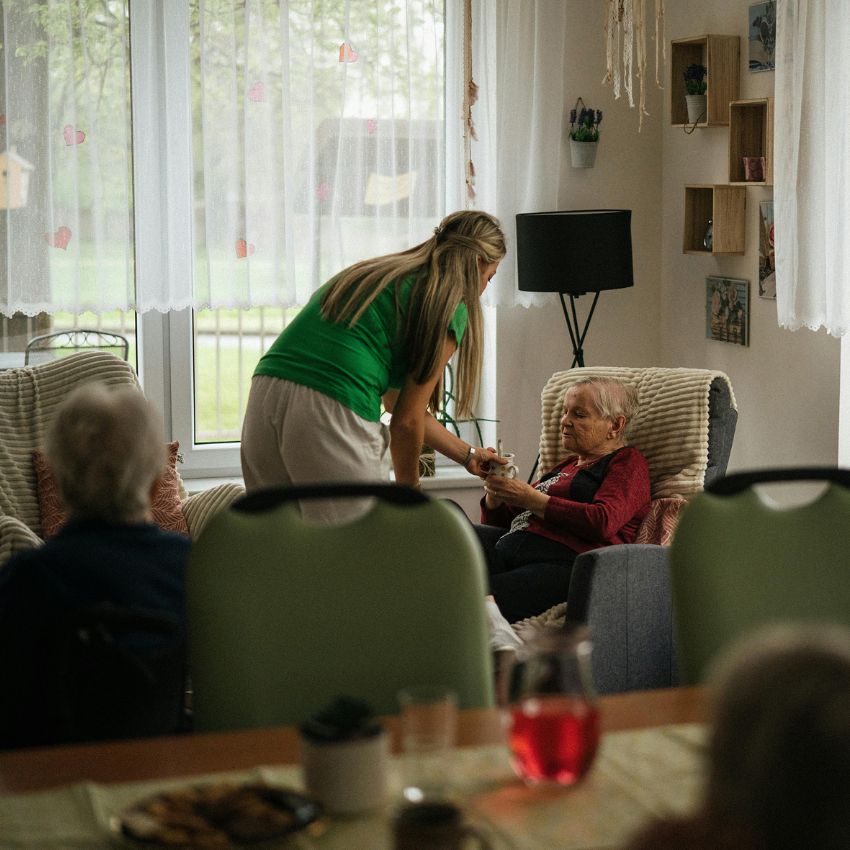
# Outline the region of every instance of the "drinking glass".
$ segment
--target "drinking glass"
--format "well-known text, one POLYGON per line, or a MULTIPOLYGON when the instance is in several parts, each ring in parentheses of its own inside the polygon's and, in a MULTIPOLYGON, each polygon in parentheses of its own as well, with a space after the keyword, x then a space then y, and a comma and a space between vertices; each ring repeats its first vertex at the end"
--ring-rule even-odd
POLYGON ((446 793, 451 778, 447 775, 446 760, 448 752, 456 743, 458 711, 456 694, 446 687, 425 685, 410 687, 399 692, 401 744, 405 759, 404 795, 409 801, 416 802, 431 798, 442 798, 446 793))
POLYGON ((514 770, 529 784, 552 783, 572 786, 584 776, 592 764, 599 743, 599 718, 591 676, 591 644, 586 634, 560 632, 542 636, 530 642, 522 660, 515 666, 511 687, 509 740, 514 770))

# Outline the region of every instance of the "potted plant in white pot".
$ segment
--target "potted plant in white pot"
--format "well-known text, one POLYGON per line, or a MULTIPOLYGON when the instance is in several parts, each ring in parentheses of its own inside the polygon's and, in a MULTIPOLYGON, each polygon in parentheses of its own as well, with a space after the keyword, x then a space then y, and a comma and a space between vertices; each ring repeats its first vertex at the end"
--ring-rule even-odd
POLYGON ((589 168, 594 166, 599 139, 599 125, 602 119, 602 114, 600 110, 589 109, 585 107, 581 97, 576 101, 576 107, 570 112, 570 132, 569 130, 572 167, 580 168, 589 168))
POLYGON ((683 73, 685 83, 688 118, 690 123, 695 124, 702 120, 707 120, 707 83, 705 79, 708 70, 703 64, 690 64, 683 73))

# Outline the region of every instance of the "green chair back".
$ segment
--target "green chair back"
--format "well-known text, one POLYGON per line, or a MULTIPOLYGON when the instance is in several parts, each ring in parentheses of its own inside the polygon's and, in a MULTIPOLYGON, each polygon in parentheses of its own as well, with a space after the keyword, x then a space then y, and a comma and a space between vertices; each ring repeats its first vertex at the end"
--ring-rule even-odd
POLYGON ((329 485, 322 487, 273 490, 249 496, 214 517, 193 546, 187 577, 187 613, 195 729, 213 730, 300 723, 341 694, 367 701, 379 714, 397 712, 396 694, 403 687, 416 684, 443 684, 456 690, 461 708, 493 704, 493 678, 485 605, 485 568, 481 551, 471 527, 456 507, 394 485, 329 485), (295 499, 339 494, 378 496, 368 513, 349 523, 322 525, 302 520, 295 499))
POLYGON ((670 550, 670 560, 679 665, 684 683, 700 682, 714 656, 729 643, 763 625, 783 621, 850 623, 850 471, 835 469, 777 469, 730 475, 693 497, 681 516, 670 550), (832 483, 812 502, 791 507, 776 507, 751 488, 756 483, 826 479, 832 483))

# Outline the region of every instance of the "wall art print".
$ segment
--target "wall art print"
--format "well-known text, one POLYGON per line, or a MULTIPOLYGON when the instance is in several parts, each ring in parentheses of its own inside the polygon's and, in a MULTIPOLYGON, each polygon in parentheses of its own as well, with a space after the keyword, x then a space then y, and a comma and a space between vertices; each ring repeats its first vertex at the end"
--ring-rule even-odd
POLYGON ((712 276, 707 276, 706 281, 706 337, 713 340, 745 346, 749 346, 749 280, 712 276))
POLYGON ((776 20, 776 0, 767 1, 750 5, 748 19, 749 58, 749 68, 750 72, 771 71, 775 70, 776 20))
POLYGON ((776 299, 776 293, 774 226, 773 200, 760 202, 759 233, 759 296, 763 298, 776 299))

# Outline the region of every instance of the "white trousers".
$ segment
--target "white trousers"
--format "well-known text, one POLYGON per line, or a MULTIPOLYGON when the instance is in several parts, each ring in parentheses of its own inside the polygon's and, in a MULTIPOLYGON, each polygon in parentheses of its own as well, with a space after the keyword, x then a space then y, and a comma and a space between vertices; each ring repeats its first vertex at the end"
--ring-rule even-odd
MULTIPOLYGON (((336 482, 386 482, 389 477, 389 431, 383 424, 366 420, 329 396, 293 382, 268 376, 255 376, 252 380, 242 431, 241 448, 241 465, 247 493, 270 487, 336 482)), ((341 522, 361 514, 370 501, 317 499, 301 501, 301 512, 305 518, 322 522, 341 522)))

